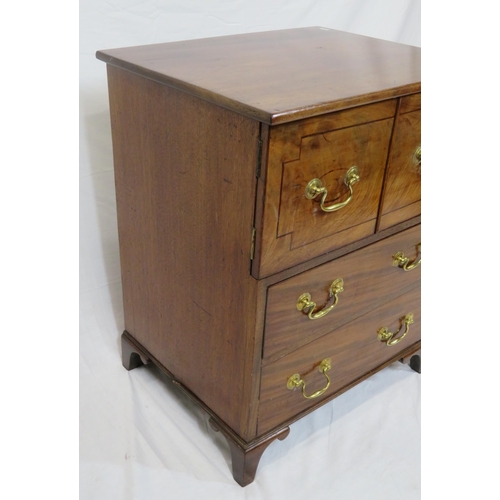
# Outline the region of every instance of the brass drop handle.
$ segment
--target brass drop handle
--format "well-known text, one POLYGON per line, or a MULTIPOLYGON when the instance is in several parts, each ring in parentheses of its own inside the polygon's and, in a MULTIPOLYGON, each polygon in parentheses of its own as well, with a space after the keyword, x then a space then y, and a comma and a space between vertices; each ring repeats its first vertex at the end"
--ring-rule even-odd
POLYGON ((305 381, 301 378, 300 374, 295 374, 289 377, 287 383, 287 389, 292 390, 302 386, 302 395, 307 399, 313 399, 318 397, 324 393, 329 387, 331 382, 329 377, 326 372, 331 369, 331 362, 330 358, 326 358, 321 361, 319 368, 319 372, 324 374, 327 380, 327 385, 323 389, 319 390, 308 396, 305 392, 306 385, 305 381))
POLYGON ((358 169, 356 166, 352 166, 347 172, 344 181, 350 192, 348 199, 343 202, 326 207, 324 204, 328 194, 327 188, 323 186, 321 180, 316 178, 310 181, 306 186, 305 195, 307 199, 313 199, 320 195, 321 195, 320 206, 324 212, 334 212, 346 206, 351 200, 353 196, 353 185, 360 180, 358 169))
POLYGON ((401 319, 404 327, 405 327, 405 331, 401 336, 397 338, 393 338, 396 334, 388 331, 388 328, 384 327, 379 329, 377 333, 378 335, 378 340, 385 342, 387 346, 391 346, 396 344, 403 340, 409 331, 409 325, 414 323, 413 313, 408 313, 405 317, 401 319))
POLYGON ((421 263, 421 258, 417 259, 420 254, 421 250, 421 243, 416 245, 417 256, 411 263, 409 258, 405 256, 403 252, 399 251, 392 256, 393 262, 393 266, 397 266, 401 268, 405 271, 410 271, 418 267, 421 263))
POLYGON ((413 161, 415 165, 420 165, 421 163, 421 146, 419 145, 415 151, 413 157, 413 161))
POLYGON ((318 319, 323 317, 331 311, 338 303, 338 294, 344 291, 344 283, 342 278, 337 278, 331 283, 329 291, 329 299, 334 298, 334 303, 330 306, 325 308, 315 313, 316 303, 311 300, 311 296, 309 293, 305 293, 299 296, 296 304, 297 310, 301 311, 305 314, 312 320, 318 319))

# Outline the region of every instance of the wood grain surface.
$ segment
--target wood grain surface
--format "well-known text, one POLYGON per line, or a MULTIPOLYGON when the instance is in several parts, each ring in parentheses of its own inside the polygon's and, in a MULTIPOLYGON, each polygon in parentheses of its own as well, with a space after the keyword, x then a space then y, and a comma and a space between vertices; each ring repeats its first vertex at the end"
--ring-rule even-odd
POLYGON ((185 91, 201 98, 269 124, 277 124, 417 92, 420 90, 420 48, 319 27, 310 27, 158 44, 97 51, 97 57, 111 65, 125 68, 145 77, 185 91))
POLYGON ((408 101, 400 106, 400 111, 396 119, 394 136, 392 142, 384 187, 380 218, 378 229, 380 230, 421 214, 421 165, 414 160, 415 152, 421 143, 421 110, 405 111, 409 108, 412 109, 420 104, 420 99, 413 101, 408 101), (404 113, 400 112, 404 109, 404 113))
POLYGON ((255 173, 259 123, 179 91, 109 65, 108 70, 123 291, 126 330, 181 382, 242 437, 248 440, 255 436, 255 427, 250 429, 250 412, 255 409, 251 399, 259 382, 258 375, 260 338, 256 337, 257 282, 249 275, 251 237, 255 194, 255 173))
POLYGON ((237 441, 235 441, 231 434, 226 432, 216 419, 210 417, 209 422, 212 429, 223 434, 229 446, 231 455, 233 477, 238 484, 243 487, 253 482, 262 455, 267 448, 273 441, 278 440, 282 441, 287 437, 290 431, 289 427, 285 427, 270 435, 266 439, 262 440, 257 443, 244 447, 237 441))
POLYGON ((420 226, 416 226, 393 236, 308 271, 270 287, 268 291, 263 357, 266 364, 334 330, 373 309, 382 303, 395 299, 406 290, 420 283, 420 266, 408 272, 392 265, 392 255, 401 250, 412 260, 419 255, 415 247, 420 243, 420 226), (322 318, 313 320, 295 307, 299 296, 307 292, 317 304, 317 310, 327 307, 334 301, 328 299, 328 291, 333 280, 339 278, 344 279, 344 291, 340 293, 337 306, 322 318))
POLYGON ((285 422, 293 416, 342 391, 343 387, 351 384, 395 356, 401 351, 420 340, 420 285, 407 293, 382 305, 344 326, 291 353, 275 362, 263 367, 258 424, 258 434, 264 433, 285 422), (317 370, 324 358, 331 358, 331 369, 328 373, 332 383, 324 394, 315 399, 304 399, 301 389, 287 390, 287 379, 297 372, 306 382, 306 394, 310 394, 326 386, 326 377, 317 370), (405 338, 395 346, 388 346, 376 338, 379 328, 386 327, 394 333, 402 329, 401 318, 409 313, 414 313, 414 322, 405 338))
POLYGON ((400 98, 400 103, 399 114, 402 114, 422 109, 421 108, 421 93, 417 93, 400 98))
MULTIPOLYGON (((343 232, 351 227, 370 221, 376 221, 393 119, 389 119, 304 137, 301 142, 300 159, 284 163, 278 227, 278 238, 291 233, 291 249, 305 246, 323 238, 343 232), (349 197, 350 192, 345 183, 346 172, 353 166, 357 166, 360 179, 353 187, 353 194, 350 202, 340 210, 328 213, 320 208, 320 196, 312 200, 308 199, 304 196, 305 188, 310 181, 317 178, 328 191, 325 203, 326 207, 342 202, 349 197)), ((338 247, 343 245, 342 237, 336 237, 338 247)))
POLYGON ((107 63, 109 88, 125 323, 122 339, 123 365, 129 370, 151 361, 210 415, 211 425, 225 435, 231 450, 234 477, 241 486, 252 482, 262 453, 273 440, 286 438, 289 424, 391 363, 420 350, 420 267, 408 272, 392 265, 392 255, 401 250, 411 259, 417 256, 416 246, 420 241, 420 174, 412 158, 420 139, 420 49, 323 28, 313 27, 99 51, 96 56, 107 63), (305 189, 310 179, 319 178, 328 190, 326 205, 343 201, 350 194, 343 181, 349 167, 358 166, 360 180, 353 187, 352 202, 335 213, 322 212, 318 200, 306 200, 305 189), (296 309, 297 298, 307 291, 320 309, 329 305, 328 288, 336 277, 345 281, 338 305, 325 317, 313 321, 296 309), (317 370, 323 358, 331 358, 331 385, 321 397, 304 399, 300 389, 287 390, 286 380, 296 372, 306 381, 308 395, 326 386, 326 377, 317 370), (397 333, 402 327, 402 317, 413 312, 415 320, 404 340, 390 347, 377 339, 377 331, 384 326, 397 333), (252 233, 256 247, 251 251, 252 233))
POLYGON ((270 128, 266 175, 265 190, 258 190, 263 197, 262 220, 256 220, 257 235, 256 244, 258 249, 252 265, 252 275, 257 278, 262 278, 363 238, 374 233, 393 124, 393 118, 396 108, 396 100, 391 100, 270 128), (360 181, 353 186, 354 195, 350 203, 337 212, 327 213, 320 209, 318 201, 305 199, 305 190, 309 181, 316 177, 321 178, 329 191, 328 202, 345 199, 348 191, 343 182, 347 171, 353 164, 359 168, 360 181))

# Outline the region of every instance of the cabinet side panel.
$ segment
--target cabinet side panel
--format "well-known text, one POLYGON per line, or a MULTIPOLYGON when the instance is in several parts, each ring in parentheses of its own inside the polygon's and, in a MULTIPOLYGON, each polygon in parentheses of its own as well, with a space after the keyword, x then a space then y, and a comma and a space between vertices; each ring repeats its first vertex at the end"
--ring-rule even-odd
POLYGON ((255 330, 257 283, 250 275, 250 251, 255 191, 255 172, 259 123, 177 90, 118 68, 108 66, 111 115, 126 329, 182 383, 244 439, 251 439, 256 433, 249 428, 252 388, 258 375, 255 330))

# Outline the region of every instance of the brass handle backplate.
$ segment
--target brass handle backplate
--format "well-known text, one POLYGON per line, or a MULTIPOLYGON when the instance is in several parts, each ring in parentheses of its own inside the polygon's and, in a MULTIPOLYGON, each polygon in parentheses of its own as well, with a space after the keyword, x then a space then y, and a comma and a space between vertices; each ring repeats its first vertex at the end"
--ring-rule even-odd
POLYGON ((313 199, 320 195, 321 195, 320 206, 324 212, 334 212, 346 206, 351 200, 353 196, 353 185, 360 180, 360 178, 357 166, 352 166, 347 172, 344 181, 350 192, 348 199, 343 202, 329 206, 325 206, 324 204, 328 194, 327 188, 323 186, 321 180, 316 178, 311 180, 306 186, 305 195, 307 199, 313 199))
POLYGON ((418 267, 421 263, 421 258, 417 259, 420 254, 421 250, 421 243, 416 244, 417 255, 411 263, 409 258, 405 256, 403 252, 399 251, 392 256, 393 262, 393 266, 397 266, 401 268, 405 271, 409 271, 418 267))
POLYGON ((308 293, 302 293, 297 300, 296 306, 297 310, 301 311, 305 314, 312 320, 322 318, 332 310, 338 304, 338 294, 344 291, 344 283, 342 278, 337 278, 331 283, 329 291, 329 300, 334 296, 334 302, 331 306, 323 308, 323 309, 315 313, 316 303, 312 301, 311 295, 308 293))
POLYGON ((385 342, 387 346, 391 346, 396 344, 403 340, 409 331, 409 325, 414 323, 413 313, 409 313, 403 318, 401 318, 402 323, 405 328, 404 332, 401 336, 397 338, 393 338, 396 334, 388 331, 388 328, 384 327, 379 329, 377 333, 378 335, 378 340, 385 342))
POLYGON ((313 399, 318 397, 324 393, 329 387, 331 382, 329 377, 326 372, 331 369, 331 362, 330 358, 326 358, 321 361, 319 368, 319 372, 324 374, 327 380, 327 385, 323 389, 319 390, 308 396, 305 392, 306 385, 305 381, 301 378, 300 374, 295 374, 289 377, 287 381, 287 388, 290 390, 300 387, 302 387, 302 395, 307 399, 313 399))

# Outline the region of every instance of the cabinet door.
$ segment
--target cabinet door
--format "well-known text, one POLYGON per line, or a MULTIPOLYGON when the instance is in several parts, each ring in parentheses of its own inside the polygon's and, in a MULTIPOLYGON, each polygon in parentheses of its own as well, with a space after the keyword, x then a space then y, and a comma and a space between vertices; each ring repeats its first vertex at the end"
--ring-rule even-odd
POLYGON ((396 99, 381 102, 272 127, 269 133, 269 143, 263 206, 262 219, 257 221, 256 256, 252 265, 252 275, 257 278, 263 278, 335 249, 345 246, 375 233, 384 178, 396 109, 396 99), (351 184, 349 174, 355 168, 358 175, 357 182, 351 184), (310 192, 308 188, 315 182, 318 190, 316 194, 310 192))
POLYGON ((421 183, 420 142, 421 125, 420 94, 419 95, 402 98, 392 141, 381 209, 381 216, 378 230, 382 230, 421 214, 421 183))

